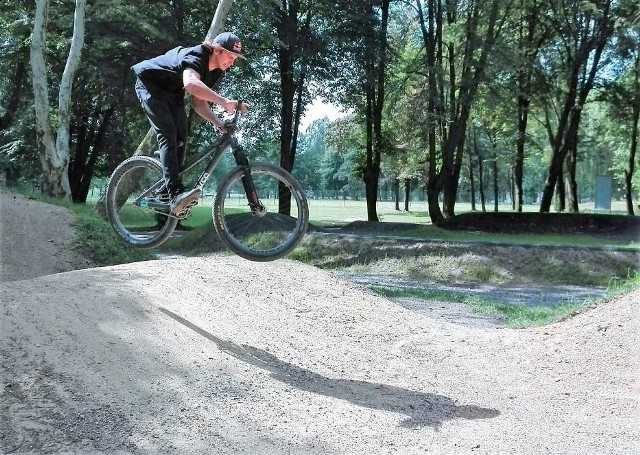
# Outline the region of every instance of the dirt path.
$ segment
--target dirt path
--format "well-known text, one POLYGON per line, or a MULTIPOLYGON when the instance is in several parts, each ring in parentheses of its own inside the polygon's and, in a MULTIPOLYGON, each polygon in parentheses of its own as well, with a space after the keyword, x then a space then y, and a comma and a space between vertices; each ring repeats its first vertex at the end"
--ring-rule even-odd
POLYGON ((33 278, 45 275, 84 268, 90 266, 87 260, 73 248, 75 232, 72 226, 73 214, 64 208, 29 199, 19 195, 4 193, 0 193, 0 238, 2 245, 0 252, 0 282, 33 278))
MULTIPOLYGON (((461 325, 400 306, 319 269, 287 260, 257 265, 232 256, 170 259, 77 271, 0 283, 0 453, 106 453, 353 454, 377 453, 499 454, 640 454, 640 290, 562 323, 526 330, 461 325)), ((8 233, 3 219, 3 250, 8 233)))

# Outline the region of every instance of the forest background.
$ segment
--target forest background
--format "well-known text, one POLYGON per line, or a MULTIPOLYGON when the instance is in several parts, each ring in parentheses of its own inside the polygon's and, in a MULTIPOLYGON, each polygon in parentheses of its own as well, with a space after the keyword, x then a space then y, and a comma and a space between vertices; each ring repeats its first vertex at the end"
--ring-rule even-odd
MULTIPOLYGON (((245 98, 252 108, 243 125, 242 140, 254 159, 278 162, 300 180, 311 198, 366 199, 368 221, 378 221, 376 202, 388 198, 407 208, 410 200, 425 200, 431 220, 436 224, 455 215, 455 202, 480 203, 483 211, 489 204, 510 203, 515 212, 527 204, 537 204, 540 212, 578 210, 578 203, 594 199, 598 177, 610 178, 614 198, 625 200, 627 213, 633 216, 640 185, 636 170, 640 105, 640 9, 637 0, 600 0, 594 1, 540 0, 393 1, 389 0, 274 0, 262 2, 235 0, 224 27, 240 36, 250 62, 230 70, 217 90, 229 98, 245 98), (300 123, 310 105, 319 99, 343 107, 345 115, 337 120, 319 119, 303 131, 300 123)), ((137 151, 149 127, 134 94, 131 65, 180 45, 189 46, 202 42, 217 6, 218 1, 142 0, 133 4, 119 0, 1 0, 0 17, 0 171, 6 185, 28 185, 47 194, 83 203, 101 193, 114 167, 137 151)), ((192 115, 189 153, 200 153, 217 139, 213 129, 192 115)))

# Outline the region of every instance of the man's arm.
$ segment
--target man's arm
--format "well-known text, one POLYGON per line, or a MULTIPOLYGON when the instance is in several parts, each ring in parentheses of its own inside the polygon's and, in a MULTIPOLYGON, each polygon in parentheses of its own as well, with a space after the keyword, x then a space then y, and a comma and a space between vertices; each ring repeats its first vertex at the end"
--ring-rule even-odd
POLYGON ((201 117, 208 122, 212 124, 217 128, 220 133, 225 133, 224 122, 211 110, 208 102, 201 99, 199 99, 194 96, 191 101, 192 106, 196 113, 201 117))
POLYGON ((229 112, 233 112, 235 109, 237 104, 235 100, 228 100, 209 88, 201 81, 200 76, 196 71, 190 68, 188 68, 183 71, 183 85, 187 93, 200 100, 217 104, 225 108, 229 112))

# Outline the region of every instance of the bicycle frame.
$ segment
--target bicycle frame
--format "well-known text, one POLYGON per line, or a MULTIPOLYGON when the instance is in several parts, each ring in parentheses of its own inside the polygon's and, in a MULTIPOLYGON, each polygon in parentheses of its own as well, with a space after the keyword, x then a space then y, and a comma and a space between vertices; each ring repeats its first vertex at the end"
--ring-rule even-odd
MULTIPOLYGON (((200 175, 193 187, 202 189, 210 177, 213 171, 219 164, 227 148, 231 147, 236 164, 242 167, 244 175, 242 181, 249 205, 252 211, 257 214, 261 214, 264 208, 260 203, 250 174, 248 157, 247 159, 243 149, 234 135, 237 127, 237 123, 240 113, 238 108, 233 119, 224 123, 227 130, 218 140, 210 150, 188 163, 180 173, 180 176, 183 176, 206 159, 212 156, 211 160, 205 169, 200 175)), ((148 201, 145 198, 154 191, 159 189, 162 185, 164 181, 160 180, 137 198, 135 204, 148 208, 160 210, 168 210, 170 204, 158 202, 148 201)), ((174 215, 165 213, 166 215, 174 217, 174 215)))

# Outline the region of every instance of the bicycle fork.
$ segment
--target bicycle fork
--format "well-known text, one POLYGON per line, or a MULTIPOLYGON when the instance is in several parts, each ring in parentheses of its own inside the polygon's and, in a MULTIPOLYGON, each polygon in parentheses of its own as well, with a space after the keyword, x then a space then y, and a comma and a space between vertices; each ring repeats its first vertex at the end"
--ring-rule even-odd
POLYGON ((259 200, 251 174, 251 170, 248 159, 241 146, 237 144, 234 144, 233 149, 233 155, 237 165, 242 168, 243 175, 241 179, 246 196, 251 210, 254 215, 262 216, 266 213, 264 205, 259 200))

